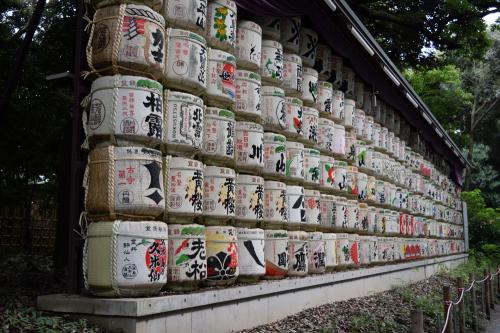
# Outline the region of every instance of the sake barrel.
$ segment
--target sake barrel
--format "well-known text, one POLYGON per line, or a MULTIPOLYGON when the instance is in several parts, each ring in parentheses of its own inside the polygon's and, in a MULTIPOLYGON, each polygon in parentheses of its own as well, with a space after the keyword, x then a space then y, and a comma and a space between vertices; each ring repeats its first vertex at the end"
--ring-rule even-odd
POLYGON ((335 133, 335 124, 332 120, 324 118, 319 118, 318 123, 318 141, 317 145, 318 149, 322 152, 330 155, 334 153, 335 136, 334 131, 335 133))
POLYGON ((339 265, 342 266, 346 266, 350 264, 351 257, 350 252, 349 241, 348 236, 349 238, 349 234, 343 233, 338 233, 336 234, 337 240, 338 245, 339 243, 340 254, 339 259, 339 265))
POLYGON ((313 106, 317 103, 318 93, 318 72, 314 69, 310 67, 303 67, 302 74, 302 79, 301 84, 302 88, 301 97, 302 100, 305 105, 313 106))
POLYGON ((211 48, 209 48, 208 55, 207 82, 207 87, 205 92, 205 96, 207 103, 213 106, 226 107, 232 109, 234 108, 236 91, 235 82, 236 58, 232 55, 226 52, 211 48))
POLYGON ((387 151, 387 154, 392 155, 393 155, 393 144, 394 134, 392 131, 388 131, 387 138, 386 137, 385 147, 387 151))
POLYGON ((168 223, 182 222, 193 219, 191 217, 201 216, 203 212, 203 201, 204 183, 203 171, 204 165, 200 161, 179 157, 175 157, 167 156, 165 164, 167 168, 164 177, 167 190, 167 206, 166 211, 168 215, 168 223))
POLYGON ((158 80, 162 76, 165 66, 166 45, 165 41, 164 18, 157 12, 146 6, 134 4, 119 4, 97 9, 93 19, 86 51, 87 61, 91 72, 110 75, 115 74, 129 74, 145 76, 158 80))
POLYGON ((319 114, 317 110, 311 107, 303 106, 303 132, 302 139, 307 145, 312 146, 316 146, 318 142, 318 130, 319 114))
POLYGON ((360 140, 356 140, 354 144, 355 148, 355 165, 358 167, 363 169, 367 169, 366 157, 367 153, 367 147, 365 142, 360 140))
POLYGON ((167 26, 186 29, 198 33, 203 34, 206 28, 207 4, 207 0, 196 0, 192 1, 182 0, 164 0, 162 11, 162 14, 165 19, 167 26))
POLYGON ((286 17, 280 19, 280 42, 285 50, 295 53, 299 53, 299 46, 301 27, 301 17, 300 16, 296 17, 286 17))
POLYGON ((367 179, 367 196, 366 200, 373 203, 374 202, 376 201, 376 181, 375 177, 371 176, 368 176, 367 179))
POLYGON ((355 116, 353 120, 354 130, 354 132, 359 140, 363 138, 363 134, 365 118, 365 114, 363 110, 359 109, 355 109, 355 116))
POLYGON ((353 230, 357 230, 360 229, 359 212, 359 208, 358 204, 356 200, 347 200, 347 207, 348 215, 347 213, 348 224, 348 228, 353 230))
POLYGON ((320 196, 320 209, 321 219, 320 224, 323 226, 330 228, 336 226, 334 225, 335 219, 335 203, 336 197, 332 195, 322 194, 320 196))
POLYGON ((168 228, 168 234, 169 238, 168 243, 168 259, 167 272, 168 282, 167 287, 172 289, 185 291, 195 289, 201 281, 205 280, 207 276, 207 265, 205 233, 205 227, 197 224, 171 224, 168 228))
POLYGON ((291 97, 285 97, 285 103, 286 117, 287 125, 284 132, 288 138, 301 138, 303 135, 303 105, 301 100, 297 98, 291 97))
POLYGON ((283 89, 277 87, 269 86, 262 86, 261 90, 262 98, 262 114, 263 122, 265 130, 270 131, 275 131, 282 132, 288 125, 286 108, 285 105, 285 95, 283 89))
POLYGON ((376 185, 375 189, 376 193, 376 203, 380 204, 384 204, 386 203, 386 199, 384 189, 384 181, 379 179, 376 180, 376 185))
POLYGON ((358 171, 357 167, 353 166, 348 166, 347 169, 347 181, 346 179, 347 194, 354 197, 357 197, 358 193, 357 182, 357 177, 358 171))
POLYGON ((264 38, 275 40, 280 40, 280 21, 281 19, 276 17, 262 16, 257 16, 256 19, 262 28, 263 39, 264 38))
POLYGON ((253 72, 242 70, 237 70, 235 79, 236 97, 235 109, 237 117, 242 120, 247 119, 259 123, 261 122, 262 111, 261 104, 261 78, 259 74, 253 72))
POLYGON ((207 267, 207 278, 206 283, 210 285, 228 285, 234 283, 239 274, 239 268, 238 255, 239 255, 237 239, 237 233, 235 228, 230 226, 208 226, 206 230, 207 267))
POLYGON ((359 257, 359 244, 360 242, 359 235, 355 234, 349 234, 348 238, 349 242, 349 245, 350 259, 349 263, 357 266, 360 264, 359 257))
POLYGON ((165 138, 168 154, 181 154, 190 155, 201 148, 202 144, 204 119, 204 108, 202 99, 193 95, 169 90, 164 91, 166 125, 167 132, 165 138))
POLYGON ((342 66, 342 87, 341 89, 347 97, 352 98, 354 98, 355 86, 355 74, 352 68, 351 68, 347 66, 342 66))
POLYGON ((206 31, 208 44, 212 47, 229 52, 233 55, 236 45, 237 13, 237 9, 236 2, 232 0, 212 0, 208 2, 207 13, 207 27, 206 31))
POLYGON ((300 97, 302 92, 302 81, 303 77, 302 68, 302 59, 297 54, 284 53, 283 58, 284 59, 283 66, 283 87, 285 92, 287 96, 294 97, 300 97))
POLYGON ((305 207, 306 223, 310 224, 319 225, 321 222, 320 199, 320 192, 316 190, 312 190, 304 189, 304 201, 305 207))
POLYGON ((207 220, 223 221, 235 216, 235 209, 236 175, 234 169, 216 166, 206 166, 204 170, 203 204, 203 214, 207 220))
POLYGON ((115 75, 97 78, 92 84, 88 107, 83 114, 83 121, 85 133, 91 144, 98 146, 108 145, 110 140, 116 145, 126 145, 135 142, 150 146, 158 146, 164 138, 163 119, 163 102, 162 85, 155 81, 143 77, 115 75))
POLYGON ((369 230, 368 210, 368 205, 364 203, 359 203, 358 206, 358 217, 359 227, 358 229, 368 232, 369 230))
POLYGON ((268 132, 264 133, 264 167, 263 172, 267 177, 272 178, 284 178, 286 169, 286 138, 284 135, 268 132))
POLYGON ((332 54, 331 59, 331 75, 328 81, 332 82, 332 83, 336 89, 338 89, 342 87, 342 83, 343 83, 342 77, 343 59, 340 57, 332 54))
POLYGON ((370 250, 370 241, 371 237, 369 236, 359 236, 360 240, 359 256, 359 260, 361 265, 366 265, 370 264, 371 255, 370 250))
POLYGON ((351 99, 346 98, 345 100, 344 109, 344 115, 343 124, 346 128, 347 129, 351 129, 353 126, 354 111, 355 101, 351 99))
POLYGON ((336 185, 335 183, 334 170, 335 170, 334 166, 335 162, 334 158, 324 155, 320 155, 320 179, 319 186, 321 190, 330 192, 334 190, 336 185))
POLYGON ((288 276, 303 276, 307 275, 308 271, 308 233, 301 231, 289 231, 288 234, 288 245, 289 265, 288 276))
POLYGON ((252 21, 239 21, 237 24, 236 51, 237 64, 238 68, 251 70, 254 71, 258 71, 261 65, 262 29, 258 24, 252 21))
POLYGON ((202 153, 212 160, 218 161, 223 164, 231 165, 234 161, 235 137, 235 126, 234 113, 228 110, 213 107, 205 108, 203 138, 202 153))
POLYGON ((109 297, 117 296, 126 297, 151 296, 158 294, 167 281, 167 252, 168 232, 166 223, 154 221, 125 221, 117 220, 113 222, 103 222, 91 223, 88 228, 88 233, 85 243, 83 257, 84 266, 83 271, 87 289, 96 296, 109 297))
POLYGON ((308 244, 308 273, 319 274, 326 272, 326 263, 325 242, 323 239, 323 233, 319 232, 308 232, 309 239, 308 244))
POLYGON ((384 126, 382 126, 380 130, 380 134, 379 139, 380 150, 384 151, 384 153, 387 149, 386 150, 387 145, 388 129, 384 126))
POLYGON ((328 80, 331 76, 331 63, 332 51, 329 45, 323 44, 318 44, 316 58, 314 68, 318 71, 320 80, 328 80))
POLYGON ((263 220, 264 214, 264 179, 258 176, 242 174, 238 174, 236 178, 236 204, 235 219, 243 221, 259 221, 263 220))
POLYGON ((347 200, 345 198, 337 197, 335 203, 335 227, 338 228, 347 229, 349 220, 348 219, 349 212, 349 208, 347 204, 347 200))
POLYGON ((351 163, 355 162, 356 156, 355 150, 356 144, 355 146, 356 142, 355 134, 351 132, 346 132, 345 135, 346 155, 345 153, 344 159, 346 159, 353 162, 349 162, 351 163))
POLYGON ((344 94, 342 91, 338 90, 332 90, 332 96, 331 115, 332 119, 336 122, 343 123, 345 115, 345 113, 344 108, 345 110, 344 101, 344 94))
POLYGON ((334 125, 334 129, 333 150, 333 154, 337 157, 341 157, 345 156, 346 152, 345 131, 345 127, 342 125, 335 123, 334 125))
POLYGON ((178 89, 198 95, 205 91, 207 84, 207 76, 208 54, 206 42, 204 38, 196 33, 185 30, 169 28, 167 31, 167 53, 166 64, 163 79, 167 87, 174 89, 178 89))
POLYGON ((263 153, 263 127, 258 124, 250 122, 238 122, 236 124, 236 168, 239 170, 244 170, 252 172, 260 172, 264 166, 263 153))
POLYGON ((286 162, 287 160, 285 171, 286 178, 288 182, 302 183, 304 180, 304 145, 298 142, 286 141, 286 162))
POLYGON ((357 183, 358 193, 358 199, 361 200, 365 200, 367 199, 367 195, 368 189, 367 190, 368 181, 368 177, 365 173, 359 172, 358 173, 356 179, 357 183))
POLYGON ((380 142, 380 136, 381 126, 379 123, 375 123, 374 121, 372 128, 372 133, 371 140, 375 149, 381 147, 380 142))
POLYGON ((318 81, 318 96, 316 102, 316 107, 322 116, 328 117, 332 117, 332 99, 333 95, 332 84, 326 81, 318 81))
POLYGON ((265 274, 264 239, 264 230, 261 229, 237 228, 238 252, 239 278, 243 278, 245 280, 256 280, 265 274))
POLYGON ((85 195, 85 209, 89 215, 101 219, 105 218, 114 219, 122 217, 136 219, 142 217, 155 218, 162 214, 165 208, 163 175, 162 171, 163 165, 160 151, 142 147, 109 147, 93 149, 90 153, 84 179, 85 195))
POLYGON ((367 211, 368 225, 368 232, 371 233, 375 233, 377 230, 377 213, 378 211, 376 207, 369 206, 367 211))
POLYGON ((281 86, 283 79, 283 49, 281 44, 275 40, 263 39, 262 42, 262 51, 260 72, 263 83, 273 85, 281 86))
POLYGON ((299 53, 302 59, 303 64, 310 67, 314 66, 317 51, 318 39, 318 34, 314 30, 302 27, 300 32, 299 53))
POLYGON ((286 189, 287 202, 288 206, 288 223, 306 223, 305 209, 304 188, 301 186, 292 186, 288 185, 286 189))
POLYGON ((323 239, 325 243, 325 255, 326 271, 331 271, 338 265, 337 256, 337 239, 336 234, 332 233, 323 233, 323 239))
MULTIPOLYGON (((131 0, 92 0, 88 2, 96 9, 113 5, 125 3, 135 3, 135 1, 131 0)), ((151 8, 158 11, 162 7, 163 1, 164 0, 145 0, 140 2, 142 3, 142 4, 151 8)))
POLYGON ((317 149, 304 148, 304 183, 305 185, 314 187, 319 185, 320 181, 320 168, 319 170, 320 162, 320 153, 317 149))
POLYGON ((273 181, 267 181, 267 179, 264 183, 264 221, 268 223, 287 223, 288 204, 286 192, 286 184, 281 182, 273 181))
POLYGON ((265 256, 265 265, 266 269, 265 278, 270 279, 282 279, 288 272, 289 265, 288 248, 288 233, 284 230, 265 230, 265 244, 264 248, 265 256))
POLYGON ((347 168, 348 164, 344 161, 340 161, 336 160, 334 164, 334 172, 335 188, 336 192, 341 193, 346 193, 347 191, 347 168))

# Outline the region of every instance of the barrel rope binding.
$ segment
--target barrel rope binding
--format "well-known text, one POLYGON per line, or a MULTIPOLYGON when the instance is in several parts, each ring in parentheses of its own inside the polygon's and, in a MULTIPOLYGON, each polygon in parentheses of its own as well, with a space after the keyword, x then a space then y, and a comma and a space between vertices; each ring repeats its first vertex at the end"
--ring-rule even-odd
POLYGON ((120 48, 120 44, 122 37, 122 33, 121 32, 125 15, 125 13, 127 6, 126 4, 121 4, 119 8, 118 21, 117 29, 116 29, 113 40, 112 51, 111 61, 113 70, 113 74, 118 74, 118 71, 116 70, 118 61, 120 48))
POLYGON ((117 142, 115 134, 116 130, 116 119, 118 110, 118 104, 120 85, 120 79, 123 77, 120 75, 115 75, 113 79, 113 88, 112 103, 113 101, 112 108, 110 130, 111 136, 111 140, 113 143, 113 145, 118 146, 118 142, 117 142))
POLYGON ((84 286, 86 290, 89 290, 88 277, 88 265, 87 267, 88 261, 88 225, 87 216, 85 211, 82 211, 79 218, 79 222, 80 232, 77 232, 84 241, 83 250, 82 266, 83 278, 84 286))
POLYGON ((113 292, 116 296, 120 296, 120 290, 118 285, 117 274, 117 253, 118 249, 117 249, 119 229, 121 223, 120 219, 113 222, 110 248, 111 258, 111 284, 113 292))
POLYGON ((108 198, 108 207, 110 214, 114 214, 115 210, 115 202, 114 198, 115 192, 115 164, 116 162, 114 154, 114 148, 113 146, 109 146, 107 150, 108 150, 109 157, 108 164, 108 194, 107 192, 108 198))

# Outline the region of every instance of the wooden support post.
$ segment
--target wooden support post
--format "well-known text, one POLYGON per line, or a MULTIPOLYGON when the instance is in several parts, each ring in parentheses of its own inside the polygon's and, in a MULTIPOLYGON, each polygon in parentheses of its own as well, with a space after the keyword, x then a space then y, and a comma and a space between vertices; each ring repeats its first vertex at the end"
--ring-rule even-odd
POLYGON ((495 309, 494 303, 495 303, 494 293, 493 282, 491 278, 492 276, 491 274, 492 272, 490 268, 488 268, 488 273, 490 277, 487 281, 488 281, 489 289, 489 297, 490 307, 491 309, 495 309))
MULTIPOLYGON (((453 306, 450 304, 451 300, 451 290, 449 285, 443 285, 443 301, 444 311, 443 324, 446 324, 446 320, 449 306, 453 306)), ((451 318, 450 318, 445 328, 444 333, 452 333, 452 322, 451 318)), ((451 317, 451 311, 450 313, 450 317, 451 317)))
MULTIPOLYGON (((472 323, 472 328, 474 332, 480 332, 478 331, 477 312, 477 298, 475 286, 471 288, 471 303, 472 323)), ((474 282, 474 273, 470 273, 469 276, 469 280, 471 284, 473 280, 474 282)))
MULTIPOLYGON (((497 275, 496 276, 497 286, 496 291, 497 297, 500 297, 500 274, 499 274, 497 275)), ((497 271, 495 272, 499 272, 500 268, 500 265, 498 268, 497 266, 497 271)))
POLYGON ((412 310, 411 313, 411 318, 410 333, 424 333, 423 324, 423 312, 420 310, 412 310))
MULTIPOLYGON (((464 307, 465 299, 465 294, 464 297, 460 303, 459 302, 458 307, 459 333, 465 333, 465 305, 464 307)), ((463 278, 458 276, 457 281, 457 293, 459 297, 462 293, 464 289, 464 285, 463 278)))
MULTIPOLYGON (((484 312, 486 316, 487 319, 490 320, 490 314, 489 295, 489 285, 488 280, 487 280, 482 283, 483 284, 484 304, 484 312)), ((485 268, 483 272, 484 274, 483 279, 488 276, 488 270, 486 269, 485 268)))

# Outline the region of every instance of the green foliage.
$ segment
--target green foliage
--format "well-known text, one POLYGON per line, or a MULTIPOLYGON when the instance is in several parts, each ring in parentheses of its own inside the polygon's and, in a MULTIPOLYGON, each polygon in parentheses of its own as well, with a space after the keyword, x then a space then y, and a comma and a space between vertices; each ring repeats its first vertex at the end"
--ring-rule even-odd
POLYGON ((500 207, 500 174, 491 163, 491 154, 492 148, 484 144, 475 144, 473 149, 472 162, 475 165, 470 174, 471 187, 474 188, 480 189, 482 194, 489 205, 496 207, 500 207))
POLYGON ((371 314, 362 314, 352 318, 350 322, 350 332, 355 333, 367 332, 378 333, 386 333, 398 331, 398 326, 392 317, 387 317, 382 319, 378 318, 371 314))

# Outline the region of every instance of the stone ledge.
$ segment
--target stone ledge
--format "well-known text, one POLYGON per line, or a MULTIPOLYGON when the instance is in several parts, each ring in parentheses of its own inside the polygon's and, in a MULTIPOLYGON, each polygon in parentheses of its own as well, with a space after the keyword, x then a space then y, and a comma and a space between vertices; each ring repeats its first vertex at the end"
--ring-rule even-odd
POLYGON ((308 276, 301 278, 289 278, 281 280, 261 281, 255 284, 217 289, 201 290, 189 293, 145 298, 95 298, 77 295, 57 294, 38 297, 37 303, 40 310, 88 315, 123 317, 143 317, 178 311, 193 311, 197 308, 211 307, 227 303, 233 303, 263 297, 308 289, 381 275, 467 258, 469 254, 458 254, 449 256, 428 259, 414 260, 407 262, 389 265, 370 267, 347 271, 308 276))

